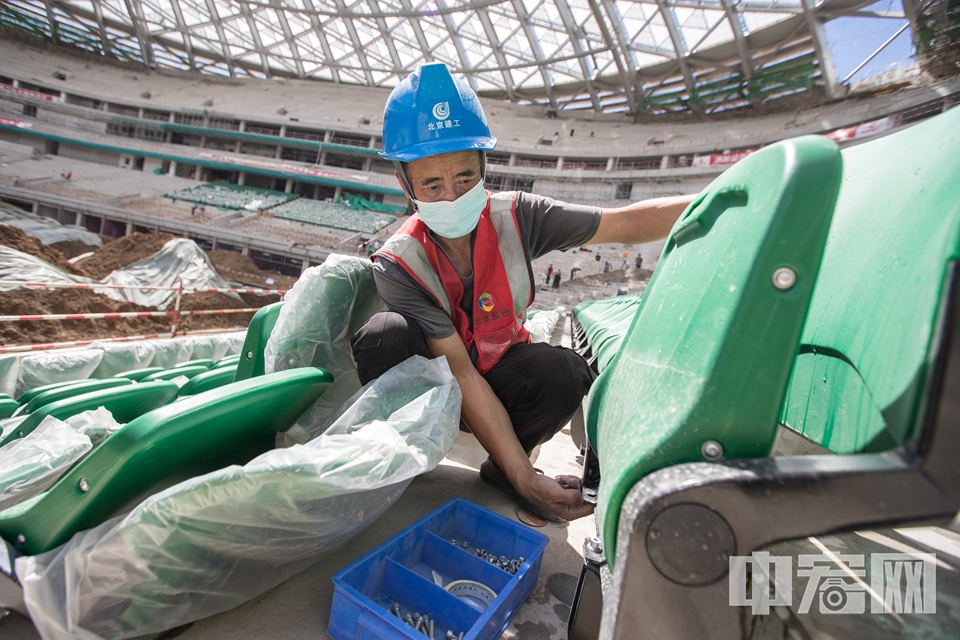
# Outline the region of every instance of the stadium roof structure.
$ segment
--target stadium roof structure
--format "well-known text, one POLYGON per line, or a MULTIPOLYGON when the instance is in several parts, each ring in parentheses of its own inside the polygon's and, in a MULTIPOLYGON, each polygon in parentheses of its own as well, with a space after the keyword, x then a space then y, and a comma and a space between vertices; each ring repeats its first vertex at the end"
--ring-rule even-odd
POLYGON ((393 86, 423 62, 441 61, 466 78, 480 95, 544 105, 549 109, 592 109, 598 112, 659 113, 691 109, 705 113, 764 103, 788 95, 816 90, 823 100, 836 97, 844 80, 834 72, 824 23, 840 17, 896 20, 902 24, 894 37, 915 24, 922 0, 889 1, 861 0, 420 0, 214 0, 4 0, 0 5, 0 24, 116 58, 162 67, 232 76, 287 76, 372 86, 393 86))

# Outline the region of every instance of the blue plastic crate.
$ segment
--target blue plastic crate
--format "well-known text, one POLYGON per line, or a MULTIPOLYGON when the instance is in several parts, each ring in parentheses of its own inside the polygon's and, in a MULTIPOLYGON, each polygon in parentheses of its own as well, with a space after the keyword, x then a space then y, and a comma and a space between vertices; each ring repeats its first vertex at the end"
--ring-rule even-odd
POLYGON ((427 615, 435 620, 435 640, 444 640, 447 629, 464 633, 464 640, 494 640, 500 636, 537 583, 543 551, 549 542, 549 537, 461 498, 455 498, 335 574, 333 578, 335 589, 327 633, 334 640, 406 639, 423 640, 424 636, 390 612, 394 603, 399 603, 402 616, 415 611, 427 615), (455 580, 472 580, 490 587, 498 596, 482 613, 434 583, 433 572, 439 575, 444 586, 455 580), (511 574, 475 556, 472 549, 485 549, 494 555, 525 559, 519 572, 511 574), (453 545, 451 539, 468 543, 469 551, 453 545))

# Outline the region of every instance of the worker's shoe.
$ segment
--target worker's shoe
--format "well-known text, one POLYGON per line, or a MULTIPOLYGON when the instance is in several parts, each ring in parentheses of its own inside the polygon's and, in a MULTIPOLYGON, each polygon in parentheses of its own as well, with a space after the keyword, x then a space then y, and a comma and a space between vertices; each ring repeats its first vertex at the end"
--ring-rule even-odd
MULTIPOLYGON (((556 523, 562 523, 567 521, 542 508, 535 505, 520 494, 513 486, 503 471, 490 457, 481 465, 479 473, 483 481, 499 489, 523 509, 545 520, 556 523)), ((541 470, 535 469, 538 473, 543 474, 541 470)))

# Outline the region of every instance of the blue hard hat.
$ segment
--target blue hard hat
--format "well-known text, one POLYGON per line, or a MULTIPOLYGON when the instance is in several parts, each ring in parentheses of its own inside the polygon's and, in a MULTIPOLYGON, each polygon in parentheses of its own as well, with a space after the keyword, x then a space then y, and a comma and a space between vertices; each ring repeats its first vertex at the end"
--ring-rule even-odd
POLYGON ((389 160, 408 162, 429 156, 451 152, 473 150, 488 151, 495 147, 497 140, 491 136, 479 98, 465 82, 454 79, 444 63, 432 63, 423 65, 398 84, 388 99, 384 114, 382 157, 389 160))

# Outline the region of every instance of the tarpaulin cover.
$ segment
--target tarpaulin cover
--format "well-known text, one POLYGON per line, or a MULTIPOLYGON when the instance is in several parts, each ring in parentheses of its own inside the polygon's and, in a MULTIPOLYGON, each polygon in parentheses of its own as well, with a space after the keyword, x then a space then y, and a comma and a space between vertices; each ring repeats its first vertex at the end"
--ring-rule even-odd
POLYGON ((91 247, 102 246, 102 240, 98 235, 78 226, 66 226, 53 219, 36 215, 10 207, 0 206, 0 222, 19 228, 29 235, 37 238, 45 245, 66 241, 78 241, 91 247))
MULTIPOLYGON (((122 426, 115 421, 109 411, 101 407, 68 418, 64 421, 48 415, 30 434, 0 447, 0 511, 40 494, 50 487, 73 464, 122 426)), ((18 422, 19 418, 11 419, 18 422)))
MULTIPOLYGON (((177 287, 182 280, 184 288, 229 288, 228 284, 217 272, 207 256, 192 239, 178 238, 168 242, 156 253, 144 259, 112 272, 101 281, 105 284, 143 286, 177 287)), ((145 306, 166 309, 176 298, 176 291, 133 289, 104 289, 99 291, 115 299, 132 302, 145 306)), ((234 293, 226 294, 239 300, 239 296, 234 293)))
POLYGON ((532 342, 549 342, 560 318, 567 309, 563 306, 559 306, 548 309, 542 310, 529 311, 523 327, 530 333, 532 342))
POLYGON ((414 476, 433 469, 451 448, 458 432, 461 395, 445 359, 429 360, 416 355, 367 385, 324 433, 305 444, 269 451, 243 466, 232 466, 188 480, 149 498, 128 513, 74 536, 67 544, 44 554, 16 559, 16 569, 29 613, 44 640, 113 640, 151 634, 230 609, 261 594, 333 552, 376 519, 398 498, 414 476))
POLYGON ((640 304, 642 294, 635 294, 582 303, 576 306, 573 312, 575 317, 585 332, 593 354, 597 356, 598 371, 603 371, 619 351, 622 343, 633 321, 640 304))
POLYGON ((369 260, 352 256, 332 254, 320 265, 306 270, 288 294, 264 351, 265 373, 310 366, 319 367, 333 373, 335 382, 301 418, 297 424, 310 435, 348 398, 361 386, 349 342, 358 328, 375 313, 387 310, 378 294, 372 272, 372 264, 369 260))
POLYGON ((8 281, 24 281, 59 284, 66 283, 75 283, 96 284, 95 280, 69 274, 39 258, 0 244, 0 291, 7 291, 19 288, 19 286, 4 283, 8 281))

